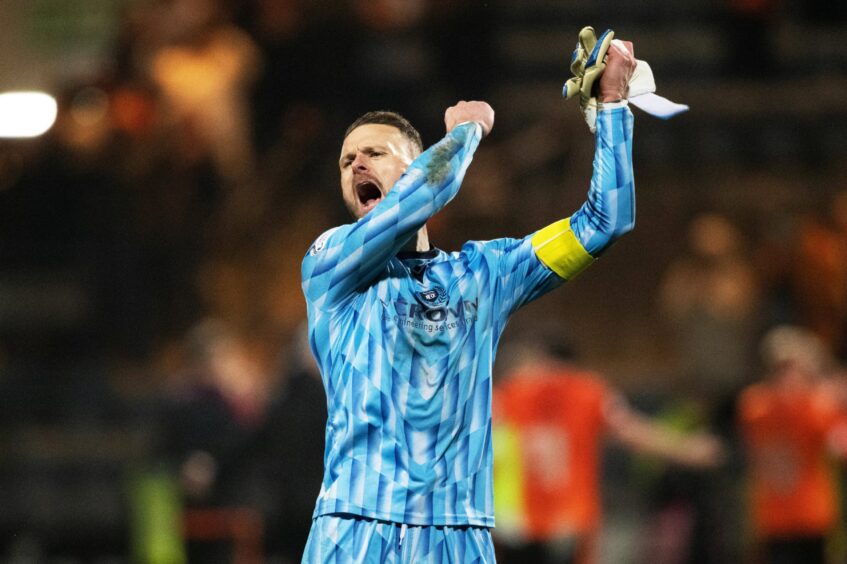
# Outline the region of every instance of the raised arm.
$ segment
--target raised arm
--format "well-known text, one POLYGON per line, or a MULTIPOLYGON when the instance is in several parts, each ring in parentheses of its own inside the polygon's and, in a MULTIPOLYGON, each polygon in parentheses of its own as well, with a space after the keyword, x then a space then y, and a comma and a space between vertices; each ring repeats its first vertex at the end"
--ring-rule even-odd
POLYGON ((629 42, 622 45, 614 44, 610 47, 606 69, 600 80, 600 108, 597 114, 593 171, 586 202, 574 214, 539 231, 533 238, 532 243, 538 258, 564 279, 572 279, 589 265, 619 237, 634 228, 635 212, 634 175, 632 164, 632 140, 633 118, 624 98, 628 80, 635 66, 635 60, 629 42))
MULTIPOLYGON (((456 195, 474 153, 482 137, 493 125, 493 110, 490 119, 477 115, 478 107, 460 109, 461 103, 447 111, 444 118, 449 132, 444 138, 416 158, 384 198, 366 215, 354 223, 342 226, 322 235, 311 248, 302 264, 302 283, 307 299, 319 307, 330 309, 370 282, 384 270, 389 260, 415 236, 429 218, 442 208, 456 195)), ((490 107, 483 103, 463 103, 468 104, 483 104, 490 112, 490 107)))

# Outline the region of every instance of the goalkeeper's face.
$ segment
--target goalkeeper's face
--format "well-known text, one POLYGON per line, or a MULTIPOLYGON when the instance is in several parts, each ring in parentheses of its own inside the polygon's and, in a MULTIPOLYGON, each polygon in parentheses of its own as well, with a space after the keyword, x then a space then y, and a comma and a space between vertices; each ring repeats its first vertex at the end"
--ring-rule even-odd
POLYGON ((339 161, 342 195, 346 206, 353 216, 358 219, 370 212, 392 188, 418 153, 413 143, 399 130, 393 126, 381 124, 364 124, 351 131, 344 140, 339 161))

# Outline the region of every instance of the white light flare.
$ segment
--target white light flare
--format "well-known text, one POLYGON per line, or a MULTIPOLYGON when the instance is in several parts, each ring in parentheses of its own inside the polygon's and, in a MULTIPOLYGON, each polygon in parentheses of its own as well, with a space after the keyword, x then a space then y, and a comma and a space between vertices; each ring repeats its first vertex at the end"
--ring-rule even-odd
POLYGON ((44 92, 26 91, 0 93, 0 138, 25 138, 38 137, 50 129, 56 120, 58 109, 56 99, 44 92))

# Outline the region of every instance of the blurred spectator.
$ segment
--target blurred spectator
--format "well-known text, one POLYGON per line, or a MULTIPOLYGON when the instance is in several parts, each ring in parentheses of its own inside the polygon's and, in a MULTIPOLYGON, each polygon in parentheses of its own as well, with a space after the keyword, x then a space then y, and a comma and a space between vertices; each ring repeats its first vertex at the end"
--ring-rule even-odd
MULTIPOLYGON (((323 453, 326 418, 325 395, 303 331, 298 330, 284 354, 287 364, 281 382, 270 391, 244 343, 232 329, 219 320, 207 319, 191 330, 185 340, 186 351, 191 361, 189 373, 174 397, 162 438, 163 452, 176 468, 186 508, 248 508, 263 516, 265 550, 267 556, 285 564, 299 562, 308 536, 316 493, 319 489, 323 471, 323 453)), ((187 544, 191 562, 218 562, 229 554, 221 544, 195 543, 187 544)))
POLYGON ((600 469, 603 443, 607 436, 620 442, 629 449, 693 468, 708 468, 720 464, 724 446, 714 437, 704 433, 685 435, 655 422, 631 408, 620 392, 596 375, 572 364, 573 352, 560 331, 531 342, 522 343, 516 354, 520 360, 494 388, 495 503, 497 510, 497 526, 493 534, 498 546, 498 562, 564 563, 587 564, 597 562, 599 552, 598 539, 601 518, 600 469))
MULTIPOLYGON (((734 417, 737 394, 749 380, 754 364, 754 347, 760 328, 760 289, 758 280, 745 248, 745 241, 737 227, 726 216, 715 213, 702 213, 689 222, 685 251, 669 264, 659 284, 659 308, 671 329, 681 370, 683 395, 698 413, 698 424, 709 427, 734 447, 736 440, 734 417)), ((680 516, 684 514, 690 522, 683 546, 675 549, 680 554, 669 561, 720 564, 736 556, 741 540, 735 529, 727 524, 740 522, 742 509, 735 493, 739 469, 732 456, 727 465, 708 475, 699 475, 673 468, 666 469, 657 483, 653 496, 656 530, 679 531, 680 516)), ((671 543, 654 547, 660 553, 666 552, 671 543)))
POLYGON ((762 225, 756 252, 757 267, 766 292, 768 325, 790 324, 803 326, 813 331, 842 362, 847 361, 847 190, 819 198, 800 200, 770 211, 760 217, 762 225))
POLYGON ((176 465, 187 501, 191 504, 207 505, 230 504, 238 501, 238 484, 224 484, 217 482, 219 466, 262 421, 266 398, 263 381, 243 342, 224 322, 208 318, 194 327, 187 335, 184 343, 188 366, 182 382, 177 386, 162 438, 164 452, 176 465))
POLYGON ((790 281, 797 323, 812 330, 832 350, 841 355, 847 354, 847 190, 834 195, 827 203, 827 209, 822 213, 808 217, 799 225, 794 252, 791 260, 790 281))
POLYGON ((766 564, 811 564, 827 562, 826 543, 838 524, 838 494, 836 476, 827 455, 833 432, 843 407, 821 378, 830 365, 830 355, 823 343, 809 330, 791 326, 779 326, 769 331, 761 342, 761 354, 767 378, 744 389, 739 402, 738 421, 743 437, 749 476, 749 515, 759 560, 766 564))
POLYGON ((720 428, 731 428, 731 406, 736 393, 744 384, 753 368, 751 354, 759 328, 759 312, 760 290, 753 268, 745 252, 742 235, 732 222, 722 215, 709 213, 696 216, 688 228, 686 250, 669 265, 663 276, 659 292, 660 308, 672 328, 686 388, 692 397, 702 402, 710 422, 720 428))
MULTIPOLYGON (((266 150, 262 163, 262 181, 257 194, 253 194, 250 202, 260 214, 266 228, 277 230, 282 223, 289 223, 297 208, 307 204, 311 200, 325 202, 328 196, 335 196, 338 189, 336 177, 329 174, 335 171, 326 166, 326 156, 338 152, 337 140, 329 127, 327 113, 313 104, 293 103, 280 118, 274 141, 266 150), (309 186, 309 191, 304 190, 303 186, 309 186)), ((249 233, 255 237, 256 221, 249 226, 249 233)))
POLYGON ((326 425, 326 397, 317 367, 309 348, 305 325, 295 332, 287 351, 288 362, 282 383, 269 406, 265 423, 251 442, 250 451, 261 460, 264 468, 265 494, 269 501, 266 505, 267 554, 281 564, 300 562, 310 530, 316 495, 320 488, 323 472, 324 437, 326 425))
MULTIPOLYGON (((263 495, 263 482, 257 478, 257 468, 247 460, 241 460, 241 453, 246 443, 263 422, 267 400, 266 379, 255 359, 250 354, 245 342, 223 321, 210 318, 199 323, 189 331, 184 340, 184 352, 187 362, 186 372, 174 393, 163 422, 160 450, 177 475, 186 509, 217 507, 227 508, 246 507, 256 508, 263 495)), ((222 548, 208 543, 188 544, 190 562, 224 562, 222 548)))
POLYGON ((219 174, 231 184, 236 185, 249 179, 255 168, 248 98, 252 82, 256 79, 261 63, 259 50, 249 35, 226 21, 219 0, 174 0, 165 14, 164 34, 169 41, 150 56, 150 77, 161 90, 166 108, 178 134, 189 137, 187 142, 208 151, 219 174))
MULTIPOLYGON (((474 157, 474 165, 468 172, 463 182, 461 197, 454 200, 451 205, 435 216, 427 223, 430 236, 441 247, 449 248, 462 246, 466 232, 473 232, 482 240, 493 238, 501 234, 504 223, 512 219, 510 215, 510 187, 514 185, 515 173, 514 166, 510 166, 510 155, 501 147, 493 143, 480 147, 474 157)), ((511 224, 512 229, 519 230, 522 226, 511 224)), ((538 217, 530 213, 532 219, 538 217)))
POLYGON ((839 272, 844 276, 843 281, 839 314, 840 316, 840 324, 837 337, 833 339, 833 348, 842 364, 847 364, 847 265, 847 230, 847 190, 842 190, 833 197, 832 204, 832 211, 836 232, 840 242, 842 256, 841 263, 844 268, 839 272))

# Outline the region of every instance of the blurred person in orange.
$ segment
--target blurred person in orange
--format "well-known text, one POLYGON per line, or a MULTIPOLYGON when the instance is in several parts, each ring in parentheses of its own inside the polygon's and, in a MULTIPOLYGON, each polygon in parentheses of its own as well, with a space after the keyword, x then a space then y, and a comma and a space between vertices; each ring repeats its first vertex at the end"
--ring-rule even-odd
POLYGON ((825 202, 827 207, 824 212, 805 218, 801 224, 796 239, 796 249, 793 257, 791 275, 791 285, 794 293, 796 313, 800 322, 811 330, 844 361, 847 357, 847 191, 840 191, 825 202))
POLYGON ((708 433, 684 434, 654 421, 631 407, 621 392, 598 375, 575 364, 573 348, 559 330, 531 342, 521 343, 517 363, 494 388, 495 498, 498 526, 495 532, 499 558, 504 562, 516 562, 589 564, 598 562, 601 519, 601 458, 605 438, 611 438, 634 452, 653 455, 670 462, 694 468, 709 468, 722 464, 725 454, 722 442, 708 433))
POLYGON ((740 396, 738 415, 747 464, 749 500, 748 516, 755 540, 755 547, 759 561, 768 564, 811 564, 827 562, 827 541, 838 525, 839 518, 837 478, 831 450, 834 431, 843 412, 838 395, 823 377, 830 365, 830 353, 819 338, 809 330, 794 326, 779 326, 770 330, 761 341, 761 355, 767 377, 745 389, 740 396))

